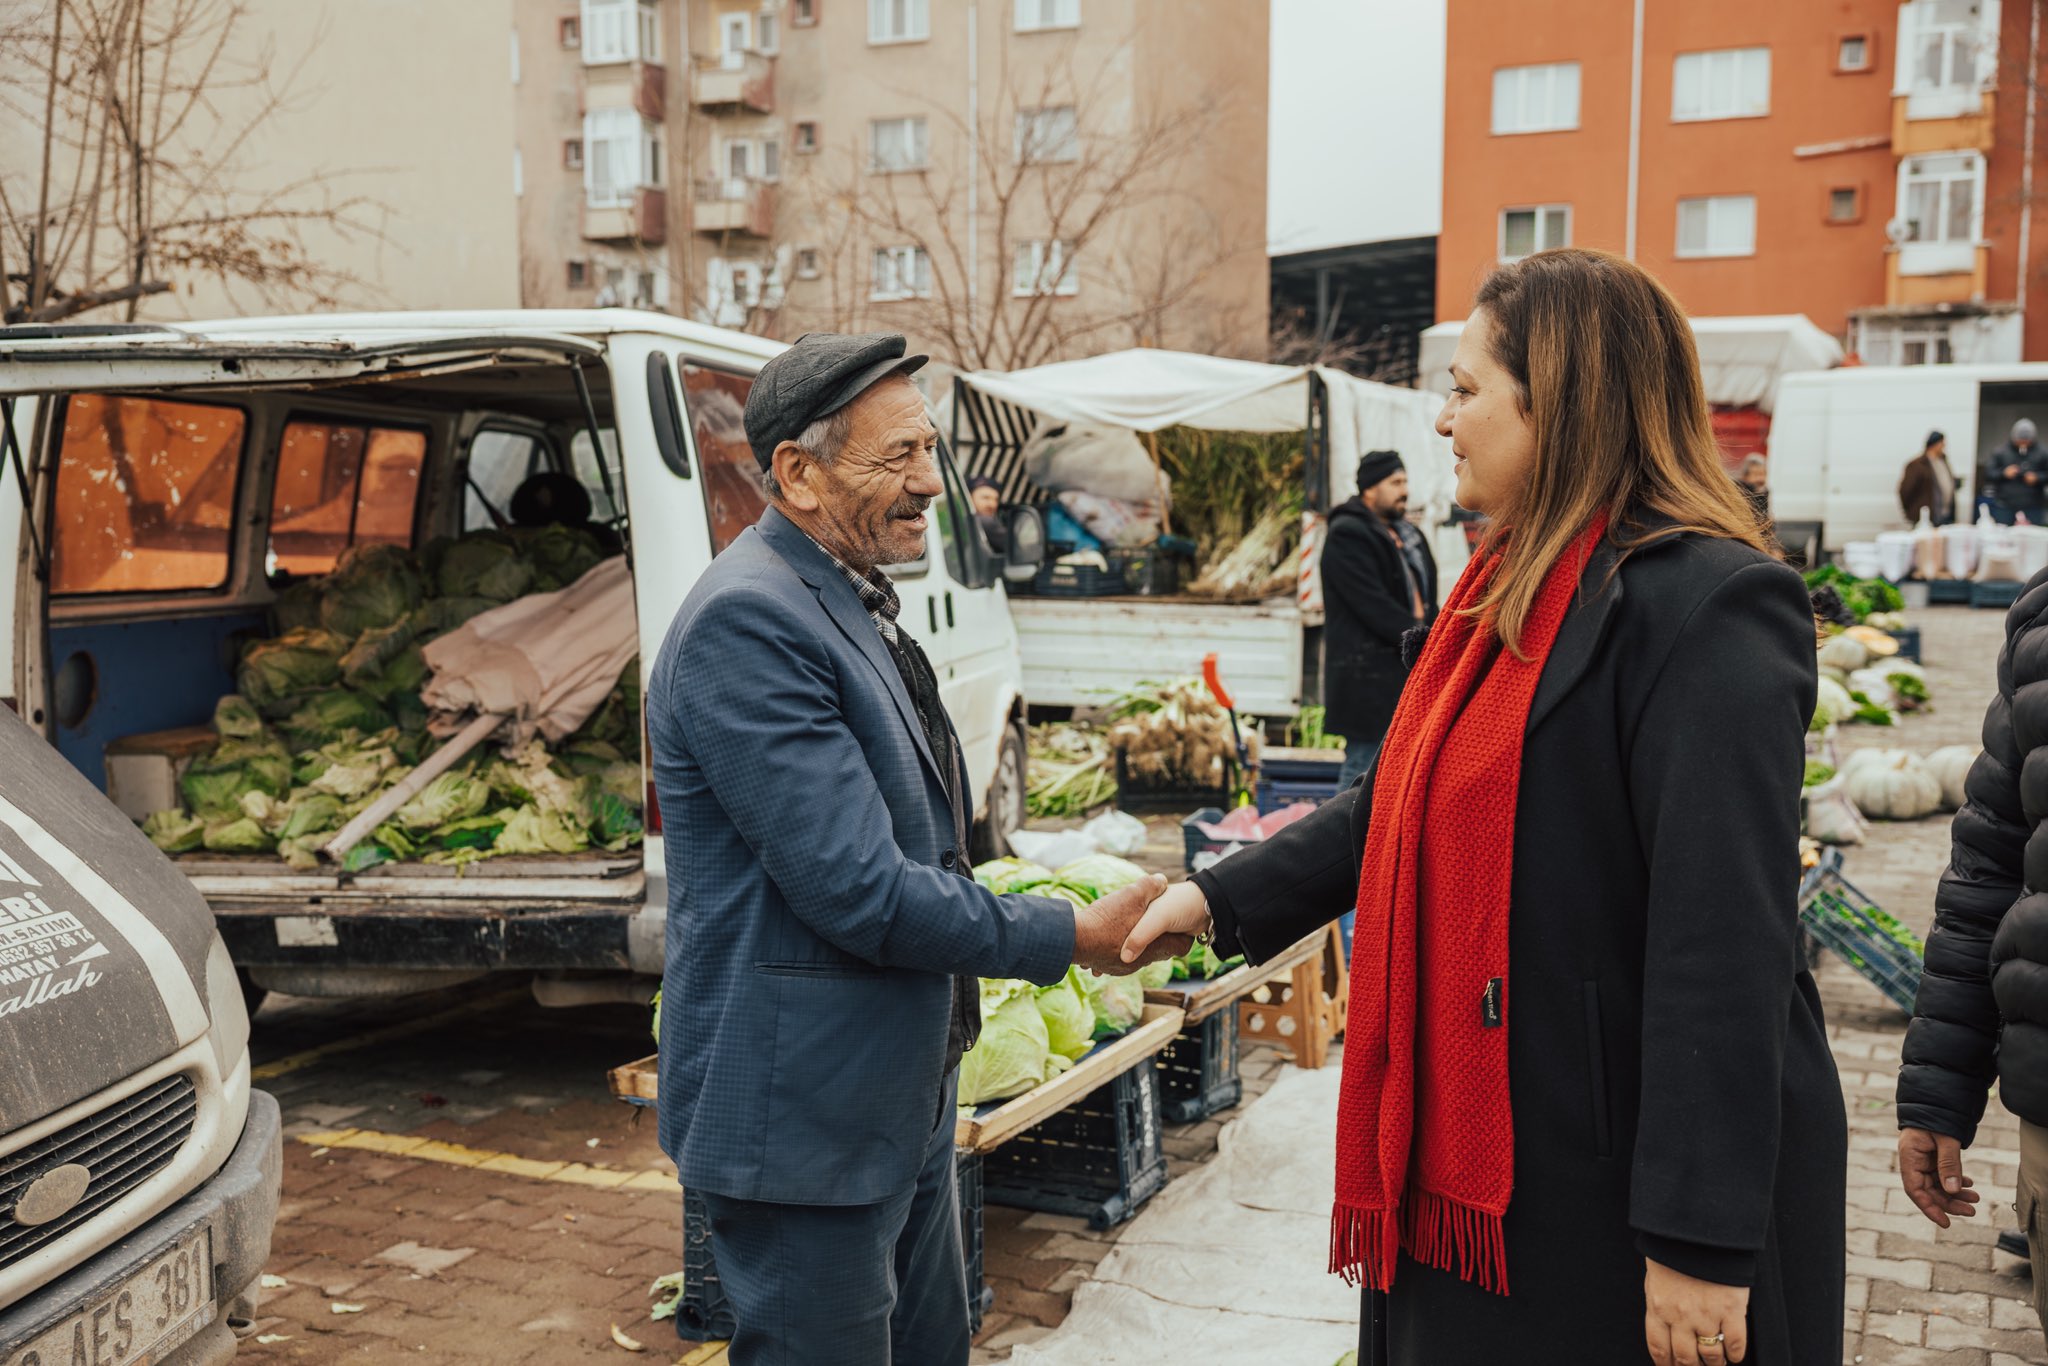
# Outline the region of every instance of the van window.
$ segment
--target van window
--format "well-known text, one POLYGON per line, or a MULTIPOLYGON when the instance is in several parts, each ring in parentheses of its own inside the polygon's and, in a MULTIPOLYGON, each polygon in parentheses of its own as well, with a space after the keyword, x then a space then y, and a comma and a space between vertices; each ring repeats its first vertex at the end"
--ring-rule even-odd
POLYGON ((605 471, 601 473, 593 457, 590 437, 587 430, 578 430, 571 443, 571 464, 573 474, 589 496, 592 521, 610 526, 618 521, 624 510, 615 507, 607 489, 605 474, 609 474, 611 491, 622 491, 624 478, 619 459, 617 437, 614 429, 602 426, 599 430, 605 454, 605 471))
POLYGON ((269 568, 297 575, 317 575, 330 571, 345 551, 354 545, 386 544, 410 547, 426 444, 424 432, 337 421, 304 419, 288 422, 282 435, 271 510, 269 568))
POLYGON ((233 407, 105 395, 78 395, 66 403, 56 485, 52 591, 58 594, 122 593, 219 588, 228 580, 236 489, 246 426, 245 413, 233 407))
POLYGON ((750 377, 707 368, 685 361, 681 365, 685 402, 700 468, 714 555, 722 552, 740 533, 757 520, 767 504, 759 482, 759 467, 744 431, 744 406, 753 381, 750 377))
POLYGON ((463 526, 465 533, 500 526, 499 518, 509 522, 512 497, 527 478, 548 468, 547 453, 541 438, 530 432, 490 429, 478 431, 470 442, 467 460, 463 526))

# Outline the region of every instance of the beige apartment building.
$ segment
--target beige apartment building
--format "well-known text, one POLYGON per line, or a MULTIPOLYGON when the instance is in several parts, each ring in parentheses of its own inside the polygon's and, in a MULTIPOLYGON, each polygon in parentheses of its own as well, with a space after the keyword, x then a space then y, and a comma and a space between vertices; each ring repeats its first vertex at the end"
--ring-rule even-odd
POLYGON ((1267 331, 1266 198, 1267 0, 517 0, 516 118, 522 301, 532 306, 640 304, 781 337, 813 329, 900 328, 947 363, 1008 368, 1137 344, 1261 356, 1267 331))

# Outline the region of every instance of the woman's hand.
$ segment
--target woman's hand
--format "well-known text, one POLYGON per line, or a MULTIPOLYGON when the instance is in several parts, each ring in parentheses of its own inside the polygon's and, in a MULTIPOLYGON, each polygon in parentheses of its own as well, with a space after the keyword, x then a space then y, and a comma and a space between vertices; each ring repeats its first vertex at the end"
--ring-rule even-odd
POLYGON ((1197 886, 1189 880, 1170 887, 1153 901, 1127 937, 1122 948, 1122 958, 1128 963, 1137 961, 1161 935, 1195 936, 1208 932, 1212 922, 1205 898, 1197 886))
POLYGON ((1650 1358, 1659 1366, 1731 1366, 1744 1360, 1747 1351, 1746 1318, 1750 1289, 1697 1280, 1646 1258, 1646 1337, 1650 1358))

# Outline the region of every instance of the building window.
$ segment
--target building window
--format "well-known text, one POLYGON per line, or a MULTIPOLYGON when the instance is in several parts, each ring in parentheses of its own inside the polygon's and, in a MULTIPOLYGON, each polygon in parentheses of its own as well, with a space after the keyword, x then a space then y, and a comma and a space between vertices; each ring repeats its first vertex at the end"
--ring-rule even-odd
POLYGON ((571 260, 566 263, 567 286, 572 289, 581 289, 586 287, 587 273, 586 262, 579 260, 571 260))
POLYGON ((1858 326, 1857 355, 1865 364, 1876 366, 1939 364, 1952 363, 1954 356, 1949 324, 1944 321, 1862 321, 1858 326))
POLYGON ((1872 69, 1871 48, 1871 39, 1868 33, 1842 36, 1838 42, 1835 70, 1839 73, 1865 72, 1872 69))
POLYGON ((565 169, 580 170, 584 164, 584 145, 582 139, 568 139, 563 142, 562 163, 565 169))
POLYGON ((818 124, 813 121, 801 121, 795 124, 793 150, 799 154, 810 154, 818 151, 818 124))
POLYGON ((868 0, 870 44, 921 41, 929 38, 929 0, 868 0))
POLYGON ((1493 134, 1516 134, 1576 129, 1579 125, 1580 66, 1574 62, 1498 69, 1494 74, 1492 124, 1493 134))
POLYGON ((1016 31, 1025 32, 1078 27, 1080 20, 1080 0, 1015 0, 1014 26, 1016 31))
POLYGON ((659 62, 661 58, 660 39, 660 14, 656 0, 640 0, 636 7, 637 27, 637 54, 640 60, 648 62, 659 62))
POLYGON ((1896 94, 1908 96, 1908 118, 1952 117, 1976 111, 1980 103, 1980 92, 1993 73, 1997 48, 1996 9, 1977 0, 1912 0, 1900 7, 1896 94))
POLYGON ((1853 224, 1863 221, 1863 201, 1861 186, 1838 186, 1830 189, 1828 197, 1827 221, 1832 224, 1853 224))
POLYGON ((523 166, 523 153, 521 149, 515 147, 513 157, 513 189, 515 197, 523 197, 524 189, 523 166))
POLYGON ((914 246, 896 246, 876 249, 873 254, 873 271, 870 298, 876 302, 931 297, 930 259, 924 249, 914 246))
POLYGON ((581 19, 582 49, 586 66, 636 60, 657 63, 660 59, 660 14, 658 0, 581 0, 581 19))
POLYGON ((581 44, 581 29, 579 17, 570 16, 560 19, 558 29, 560 46, 565 49, 578 49, 581 44))
POLYGON ((1756 198, 1751 194, 1680 199, 1678 207, 1677 257, 1688 258, 1751 256, 1755 251, 1756 198))
POLYGON ((659 130, 630 109, 607 108, 590 111, 585 117, 584 135, 586 198, 592 208, 621 207, 631 203, 634 191, 644 185, 661 184, 661 148, 659 130))
POLYGON ((795 270, 798 279, 818 279, 821 274, 819 251, 813 247, 801 247, 796 251, 795 270))
POLYGON ((1542 251, 1570 245, 1570 207, 1565 204, 1503 209, 1499 222, 1499 257, 1502 262, 1511 262, 1542 251))
POLYGON ((757 16, 756 27, 756 50, 765 55, 774 55, 779 53, 779 21, 775 14, 765 11, 757 16))
POLYGON ((1013 297, 1046 296, 1074 296, 1079 290, 1072 242, 1035 240, 1019 243, 1015 249, 1013 259, 1013 297))
POLYGON ((1080 155, 1076 109, 1073 105, 1018 111, 1015 123, 1015 155, 1021 164, 1057 163, 1078 161, 1080 155))
POLYGON ((1767 46, 1683 54, 1675 57, 1672 114, 1673 121, 1695 121, 1765 116, 1770 110, 1771 53, 1767 46))
POLYGON ((870 123, 870 169, 879 172, 892 172, 922 169, 928 165, 929 145, 927 120, 922 115, 898 118, 875 120, 870 123))
POLYGON ((1903 275, 1925 275, 1967 272, 1973 268, 1976 245, 1980 237, 1984 184, 1984 160, 1976 153, 1944 153, 1904 159, 1900 165, 1897 219, 1889 231, 1899 246, 1898 270, 1903 275))
POLYGON ((817 25, 817 15, 816 0, 791 0, 791 22, 793 27, 808 27, 817 25))

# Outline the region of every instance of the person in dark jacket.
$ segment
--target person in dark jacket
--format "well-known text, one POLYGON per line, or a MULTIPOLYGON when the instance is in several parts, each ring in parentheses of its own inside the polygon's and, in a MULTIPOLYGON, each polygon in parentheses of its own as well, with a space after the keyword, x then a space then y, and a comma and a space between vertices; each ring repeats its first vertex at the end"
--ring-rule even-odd
POLYGON ((1366 453, 1357 467, 1357 494, 1331 511, 1321 570, 1325 608, 1325 730, 1346 738, 1346 755, 1338 785, 1347 786, 1367 769, 1390 720, 1406 674, 1400 655, 1402 635, 1427 621, 1435 602, 1434 564, 1417 531, 1413 548, 1403 537, 1409 482, 1400 456, 1391 449, 1366 453))
POLYGON ((1953 821, 1951 860, 1937 887, 1934 926, 1926 940, 1924 972, 1904 1044, 1897 1093, 1900 1174, 1905 1191, 1927 1218, 1946 1229, 1952 1216, 1973 1217, 1979 1196, 1963 1165, 1994 1081, 2005 1106, 2021 1120, 2016 1206, 2025 1247, 2000 1243, 2031 1257, 2036 1311, 2048 1323, 2048 890, 2042 862, 2048 858, 2048 813, 2035 780, 2048 749, 2048 571, 2034 577, 2007 616, 2007 638, 1997 665, 1998 686, 1983 723, 1984 748, 1966 780, 1966 802, 1953 821))
POLYGON ((1148 910, 1125 950, 1138 953, 1153 933, 1208 933, 1219 951, 1266 961, 1347 908, 1358 908, 1338 1129, 1332 1267, 1369 1287, 1359 1360, 1408 1366, 1460 1363, 1811 1366, 1842 1361, 1847 1120, 1814 982, 1799 953, 1796 890, 1804 732, 1817 695, 1811 610, 1800 577, 1765 553, 1763 529, 1719 463, 1690 327, 1673 297, 1638 267, 1608 254, 1564 248, 1499 268, 1482 288, 1452 364, 1453 394, 1438 422, 1458 457, 1457 500, 1495 523, 1421 647, 1374 771, 1309 817, 1172 888, 1148 910))
POLYGON ((1767 457, 1760 453, 1753 452, 1743 459, 1737 481, 1760 521, 1768 524, 1771 520, 1767 457))
POLYGON ((1937 430, 1929 433, 1922 454, 1909 461, 1904 469, 1898 490, 1902 510, 1908 523, 1916 525, 1924 511, 1931 524, 1937 527, 1954 523, 1959 480, 1947 463, 1944 433, 1937 430))
POLYGON ((2021 418, 2013 424, 2008 441, 1987 458, 1983 486, 1994 493, 1991 508, 1994 520, 2010 526, 2022 514, 2031 525, 2043 522, 2044 498, 2048 498, 2048 458, 2037 443, 2037 427, 2031 419, 2021 418))

